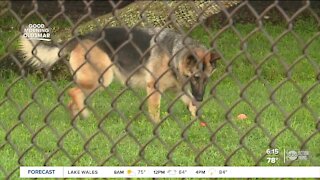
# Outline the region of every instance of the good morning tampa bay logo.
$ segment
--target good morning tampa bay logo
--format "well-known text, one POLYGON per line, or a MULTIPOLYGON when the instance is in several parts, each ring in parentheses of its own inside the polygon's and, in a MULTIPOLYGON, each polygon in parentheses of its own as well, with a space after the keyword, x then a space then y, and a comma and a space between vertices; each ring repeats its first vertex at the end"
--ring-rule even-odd
POLYGON ((45 25, 43 24, 30 24, 26 27, 24 27, 23 32, 24 37, 25 37, 32 40, 36 40, 51 41, 50 30, 49 28, 45 27, 45 25))

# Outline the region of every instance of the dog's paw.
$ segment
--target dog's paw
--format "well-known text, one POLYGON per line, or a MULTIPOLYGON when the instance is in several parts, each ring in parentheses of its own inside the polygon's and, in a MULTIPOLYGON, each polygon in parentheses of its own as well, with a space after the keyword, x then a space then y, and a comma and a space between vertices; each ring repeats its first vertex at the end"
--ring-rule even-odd
POLYGON ((89 117, 90 113, 88 109, 83 109, 81 112, 81 117, 85 119, 89 117))
POLYGON ((188 106, 188 108, 190 112, 193 117, 196 117, 197 108, 198 107, 192 104, 194 103, 190 102, 188 106))
POLYGON ((77 108, 76 104, 72 103, 74 102, 69 102, 68 107, 70 114, 70 115, 72 119, 76 117, 79 112, 78 108, 77 108))

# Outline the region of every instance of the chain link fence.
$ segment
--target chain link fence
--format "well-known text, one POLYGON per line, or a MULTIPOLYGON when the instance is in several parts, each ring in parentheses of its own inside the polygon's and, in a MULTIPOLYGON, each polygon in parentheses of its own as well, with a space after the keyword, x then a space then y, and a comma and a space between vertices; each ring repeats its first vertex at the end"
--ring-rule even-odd
MULTIPOLYGON (((0 3, 1 44, 0 51, 1 58, 0 113, 0 176, 4 178, 17 178, 19 166, 106 166, 131 165, 135 166, 158 165, 169 165, 184 166, 193 165, 214 166, 223 165, 242 166, 275 165, 320 166, 320 85, 320 56, 318 50, 320 46, 319 29, 320 21, 318 4, 310 1, 297 1, 299 5, 293 10, 287 10, 290 5, 280 1, 269 2, 257 11, 256 1, 136 1, 120 9, 121 1, 105 1, 105 5, 112 8, 112 12, 97 18, 93 16, 94 10, 90 7, 95 1, 83 1, 85 14, 79 14, 77 20, 71 20, 65 6, 65 1, 57 1, 57 12, 53 15, 40 14, 37 0, 28 3, 33 6, 28 13, 23 15, 13 10, 14 2, 4 1, 0 3), (127 84, 113 83, 102 91, 93 90, 85 100, 85 107, 92 113, 88 119, 81 119, 79 113, 74 117, 70 116, 68 89, 75 86, 73 80, 78 70, 70 74, 68 57, 61 57, 58 62, 48 69, 37 70, 28 63, 21 60, 23 56, 18 52, 21 26, 32 23, 42 23, 51 28, 52 39, 61 45, 61 49, 65 48, 71 39, 79 39, 79 35, 111 26, 123 26, 130 35, 134 27, 159 28, 154 37, 169 27, 182 36, 176 36, 174 40, 185 39, 189 36, 205 45, 209 51, 218 54, 221 58, 217 63, 216 71, 209 78, 204 99, 199 105, 196 117, 191 116, 184 104, 179 101, 180 96, 173 93, 161 93, 160 123, 154 123, 147 109, 147 102, 152 96, 127 84), (279 154, 271 153, 270 149, 279 149, 279 154), (293 157, 286 157, 286 153, 298 153, 293 157)), ((141 68, 153 73, 142 63, 141 68)), ((109 57, 117 56, 117 49, 109 57)), ((147 51, 151 51, 155 47, 150 46, 147 51)), ((129 42, 132 46, 137 47, 133 42, 129 42)), ((99 87, 104 87, 102 80, 99 87)))

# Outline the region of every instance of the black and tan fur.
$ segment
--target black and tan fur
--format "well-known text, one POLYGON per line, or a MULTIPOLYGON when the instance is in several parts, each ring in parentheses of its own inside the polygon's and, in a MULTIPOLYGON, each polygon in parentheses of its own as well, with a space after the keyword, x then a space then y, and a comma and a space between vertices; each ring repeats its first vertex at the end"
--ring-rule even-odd
POLYGON ((117 28, 107 28, 102 31, 90 33, 70 41, 66 47, 62 49, 55 45, 51 46, 46 45, 41 42, 31 41, 22 37, 21 42, 21 48, 26 56, 25 60, 30 60, 34 65, 39 66, 49 67, 56 62, 61 54, 70 52, 70 65, 76 86, 70 89, 68 94, 71 98, 69 107, 73 116, 80 114, 85 117, 88 116, 88 111, 85 106, 84 101, 87 96, 96 89, 100 87, 108 87, 114 78, 129 86, 145 88, 147 92, 149 113, 154 122, 160 122, 160 106, 161 94, 167 90, 172 89, 176 92, 181 95, 181 99, 187 106, 193 116, 196 116, 197 102, 202 101, 208 77, 214 71, 216 62, 219 57, 217 54, 209 52, 205 47, 199 44, 190 38, 185 38, 181 35, 169 29, 140 29, 136 28, 131 30, 129 34, 125 28, 119 27, 117 28))

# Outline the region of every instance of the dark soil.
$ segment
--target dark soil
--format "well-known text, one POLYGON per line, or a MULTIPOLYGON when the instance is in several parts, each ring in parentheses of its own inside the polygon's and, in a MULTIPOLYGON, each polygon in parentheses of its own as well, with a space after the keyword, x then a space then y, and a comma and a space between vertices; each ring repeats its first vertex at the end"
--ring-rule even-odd
MULTIPOLYGON (((320 23, 320 1, 310 1, 309 6, 305 1, 299 0, 295 0, 291 1, 285 0, 280 1, 277 3, 274 1, 266 1, 268 0, 260 1, 256 1, 252 0, 247 3, 244 2, 228 9, 227 10, 228 13, 232 18, 233 24, 240 23, 257 23, 258 20, 267 21, 270 23, 288 23, 288 19, 284 18, 286 17, 290 19, 293 15, 297 17, 292 20, 294 21, 298 19, 309 18, 311 17, 317 19, 318 23, 320 23), (308 7, 305 10, 304 7, 306 6, 308 7), (298 12, 303 9, 304 11, 298 12)), ((208 18, 206 22, 207 26, 211 26, 214 24, 219 26, 217 27, 222 27, 229 23, 228 15, 223 12, 208 18)))

